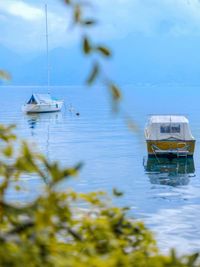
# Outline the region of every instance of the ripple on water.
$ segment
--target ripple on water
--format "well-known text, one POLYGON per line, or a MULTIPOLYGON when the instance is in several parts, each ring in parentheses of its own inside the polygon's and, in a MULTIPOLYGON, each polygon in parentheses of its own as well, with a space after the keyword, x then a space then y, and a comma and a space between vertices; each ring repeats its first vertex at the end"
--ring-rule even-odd
MULTIPOLYGON (((83 88, 69 87, 62 87, 52 88, 52 92, 57 96, 65 100, 65 107, 61 113, 26 115, 21 113, 21 106, 33 91, 44 92, 46 88, 16 87, 8 87, 4 90, 0 90, 0 111, 2 124, 17 123, 18 127, 16 131, 22 138, 26 138, 32 143, 51 160, 58 160, 63 167, 71 166, 79 162, 84 162, 84 167, 77 178, 66 181, 65 186, 70 187, 82 192, 104 190, 111 193, 113 186, 126 194, 122 198, 114 199, 114 203, 124 206, 130 206, 131 210, 128 215, 143 219, 156 234, 159 246, 166 252, 170 247, 175 247, 181 252, 196 251, 200 246, 199 236, 200 230, 200 217, 199 213, 200 199, 200 149, 199 96, 194 99, 194 95, 200 94, 196 88, 162 88, 155 87, 147 88, 140 88, 128 86, 124 94, 124 106, 140 128, 137 133, 129 132, 122 116, 116 116, 111 113, 109 103, 106 98, 105 93, 101 88, 87 91, 83 88), (146 149, 143 134, 143 129, 148 115, 154 113, 188 113, 193 133, 197 140, 195 160, 186 164, 179 162, 164 163, 163 167, 156 162, 151 162, 143 167, 143 157, 146 153, 146 149), (79 117, 69 111, 67 107, 71 104, 80 113, 79 117), (186 96, 180 101, 180 90, 186 96), (167 100, 172 93, 174 102, 167 100), (153 95, 155 101, 149 101, 153 95), (192 103, 189 108, 188 103, 192 103), (182 109, 187 106, 187 110, 182 109)), ((7 194, 8 199, 14 201, 31 201, 42 190, 43 184, 37 177, 22 177, 23 191, 16 193, 12 187, 7 194)))

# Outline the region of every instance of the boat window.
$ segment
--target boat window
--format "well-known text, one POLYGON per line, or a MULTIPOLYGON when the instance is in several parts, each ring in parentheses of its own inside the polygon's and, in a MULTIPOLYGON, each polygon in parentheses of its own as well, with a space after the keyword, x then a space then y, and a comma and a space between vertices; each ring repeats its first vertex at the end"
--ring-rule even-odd
POLYGON ((180 133, 180 124, 174 124, 172 125, 171 126, 171 133, 180 133))
POLYGON ((160 130, 161 133, 170 133, 170 125, 161 125, 160 130))
POLYGON ((180 133, 180 124, 164 124, 166 125, 161 125, 160 130, 161 133, 180 133))

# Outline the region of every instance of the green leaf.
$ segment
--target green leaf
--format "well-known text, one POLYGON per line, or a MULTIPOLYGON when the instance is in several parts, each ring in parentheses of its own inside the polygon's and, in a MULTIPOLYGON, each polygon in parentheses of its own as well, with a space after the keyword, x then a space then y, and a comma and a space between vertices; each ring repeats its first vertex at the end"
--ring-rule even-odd
POLYGON ((111 91, 113 99, 116 101, 120 100, 121 98, 121 93, 119 88, 114 84, 110 84, 109 87, 111 91))
POLYGON ((113 188, 113 195, 117 197, 121 197, 123 194, 124 193, 119 191, 115 188, 113 188))
POLYGON ((89 54, 91 51, 92 50, 90 42, 88 38, 86 37, 84 37, 83 40, 83 51, 85 54, 89 54))
POLYGON ((87 84, 90 85, 96 80, 98 75, 100 71, 100 67, 99 66, 97 63, 95 63, 92 68, 92 70, 87 80, 87 84))
POLYGON ((128 128, 134 132, 138 132, 139 130, 137 125, 133 120, 131 117, 127 116, 125 118, 128 128))
POLYGON ((84 20, 86 21, 82 21, 81 24, 87 26, 92 26, 96 24, 96 21, 94 20, 84 20))
POLYGON ((13 154, 13 147, 10 145, 8 145, 4 150, 3 148, 3 152, 6 157, 11 157, 13 154))
POLYGON ((72 4, 71 3, 71 0, 64 0, 64 2, 68 5, 72 4))
POLYGON ((81 9, 79 5, 76 5, 74 9, 74 22, 79 23, 81 20, 81 9))
POLYGON ((199 253, 195 253, 190 256, 188 256, 188 267, 193 267, 195 263, 196 263, 198 258, 199 258, 199 253))
POLYGON ((103 46, 99 46, 97 47, 96 48, 97 52, 98 51, 103 55, 107 57, 110 57, 111 56, 111 52, 107 47, 103 46))

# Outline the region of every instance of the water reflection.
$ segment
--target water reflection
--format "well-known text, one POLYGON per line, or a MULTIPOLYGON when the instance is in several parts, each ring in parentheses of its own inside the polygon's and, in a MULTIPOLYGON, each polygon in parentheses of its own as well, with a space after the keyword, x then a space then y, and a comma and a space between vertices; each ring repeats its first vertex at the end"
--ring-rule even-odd
MULTIPOLYGON (((42 136, 43 147, 43 149, 41 144, 40 147, 41 148, 43 153, 47 156, 48 159, 50 159, 50 136, 54 137, 54 131, 51 129, 56 129, 56 123, 58 127, 63 121, 63 119, 62 112, 54 112, 52 113, 44 113, 26 114, 26 117, 28 125, 31 130, 31 135, 36 143, 39 143, 38 137, 42 136)), ((56 130, 56 134, 58 132, 57 128, 56 130)))
POLYGON ((37 125, 37 124, 42 123, 43 126, 47 125, 47 126, 51 124, 49 123, 55 123, 61 121, 62 121, 62 113, 60 112, 54 112, 52 113, 42 113, 26 114, 26 118, 30 129, 35 129, 37 125))
POLYGON ((29 115, 30 117, 29 116, 27 121, 28 121, 29 128, 31 129, 35 129, 36 127, 37 119, 38 117, 34 115, 29 115))
POLYGON ((172 186, 176 187, 177 186, 185 185, 189 184, 190 178, 190 177, 194 176, 195 171, 195 167, 193 158, 181 158, 177 159, 177 158, 172 159, 162 158, 148 158, 148 159, 144 161, 144 167, 147 174, 152 184, 156 184, 172 186))

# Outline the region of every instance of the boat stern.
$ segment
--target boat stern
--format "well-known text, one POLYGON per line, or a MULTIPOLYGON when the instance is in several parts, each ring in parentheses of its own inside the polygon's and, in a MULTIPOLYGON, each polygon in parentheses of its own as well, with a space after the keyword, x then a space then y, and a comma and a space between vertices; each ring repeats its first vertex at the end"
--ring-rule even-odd
POLYGON ((192 157, 194 153, 195 147, 195 140, 182 141, 180 140, 156 140, 157 141, 150 140, 146 140, 147 146, 148 155, 150 156, 157 157, 166 157, 164 156, 171 157, 192 157))

